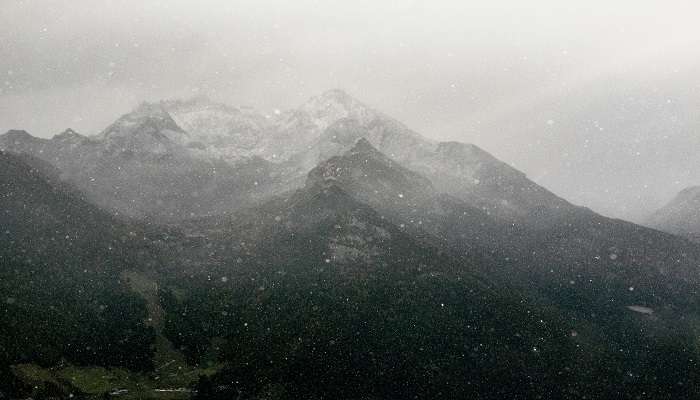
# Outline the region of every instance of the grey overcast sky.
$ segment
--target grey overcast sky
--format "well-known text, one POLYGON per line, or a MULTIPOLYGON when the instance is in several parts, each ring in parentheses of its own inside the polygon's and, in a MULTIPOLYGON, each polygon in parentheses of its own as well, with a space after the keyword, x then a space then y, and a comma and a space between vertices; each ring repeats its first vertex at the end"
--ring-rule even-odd
POLYGON ((638 220, 686 186, 700 183, 700 1, 677 1, 614 0, 446 1, 347 1, 112 0, 0 0, 0 131, 17 127, 47 138, 69 126, 86 134, 95 133, 141 101, 202 94, 236 105, 251 105, 267 111, 292 107, 329 88, 341 87, 365 102, 397 118, 429 138, 472 142, 527 173, 532 179, 573 202, 608 215, 638 220))

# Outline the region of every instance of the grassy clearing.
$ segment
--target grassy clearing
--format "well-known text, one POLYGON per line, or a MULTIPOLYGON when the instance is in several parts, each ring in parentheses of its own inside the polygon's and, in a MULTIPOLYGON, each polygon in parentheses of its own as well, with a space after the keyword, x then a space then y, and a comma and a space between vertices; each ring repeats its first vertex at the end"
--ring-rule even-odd
POLYGON ((82 394, 90 398, 102 398, 106 394, 119 390, 123 390, 122 394, 113 397, 123 399, 187 399, 192 395, 188 391, 196 382, 200 375, 211 375, 217 371, 219 366, 204 369, 200 368, 184 367, 173 362, 166 370, 149 373, 139 373, 118 368, 88 367, 65 366, 60 368, 42 368, 33 364, 22 364, 13 366, 12 370, 21 380, 35 389, 35 394, 44 393, 49 385, 59 388, 64 393, 82 394))

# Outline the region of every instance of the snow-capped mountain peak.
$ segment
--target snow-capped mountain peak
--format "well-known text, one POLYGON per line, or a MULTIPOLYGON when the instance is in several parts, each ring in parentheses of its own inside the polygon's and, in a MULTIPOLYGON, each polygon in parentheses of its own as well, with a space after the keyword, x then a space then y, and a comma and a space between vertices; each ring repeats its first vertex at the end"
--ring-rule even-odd
POLYGON ((361 123, 366 123, 378 117, 380 114, 340 89, 331 89, 318 96, 312 98, 302 105, 299 110, 308 115, 311 121, 319 130, 323 130, 337 121, 346 118, 352 118, 357 120, 361 123))
POLYGON ((170 153, 188 141, 188 134, 181 128, 177 124, 163 106, 157 103, 142 103, 132 111, 122 116, 96 136, 97 140, 103 143, 106 151, 110 153, 118 152, 132 154, 152 154, 156 155, 170 153))
POLYGON ((204 96, 199 96, 191 99, 168 101, 160 103, 170 114, 178 125, 190 134, 187 145, 202 156, 211 156, 232 161, 251 156, 258 155, 264 135, 268 128, 270 123, 266 117, 249 107, 235 107, 216 102, 204 96))
POLYGON ((142 103, 132 111, 122 116, 98 135, 99 139, 107 140, 111 138, 130 136, 143 136, 147 135, 155 137, 163 136, 169 139, 180 143, 184 142, 187 135, 177 124, 160 103, 142 103))

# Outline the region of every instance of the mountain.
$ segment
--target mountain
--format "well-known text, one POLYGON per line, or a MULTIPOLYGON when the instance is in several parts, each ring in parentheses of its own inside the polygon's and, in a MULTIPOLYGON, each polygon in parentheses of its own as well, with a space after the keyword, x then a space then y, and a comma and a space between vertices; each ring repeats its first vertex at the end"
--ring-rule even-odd
POLYGON ((673 199, 669 203, 649 217, 645 223, 646 225, 663 231, 682 236, 694 241, 700 241, 700 187, 688 187, 683 190, 673 199))
POLYGON ((460 249, 472 253, 492 252, 495 248, 494 244, 505 237, 507 228, 483 211, 436 189, 430 180, 418 173, 408 169, 380 152, 366 138, 360 138, 353 147, 341 155, 332 157, 322 162, 309 172, 306 185, 315 184, 327 185, 332 184, 338 186, 358 200, 371 206, 403 228, 415 235, 426 237, 443 245, 459 245, 460 249))
POLYGON ((333 89, 309 100, 298 109, 282 115, 276 134, 283 141, 293 139, 294 143, 284 144, 284 148, 293 149, 292 154, 298 154, 292 158, 309 169, 318 163, 334 155, 338 155, 352 146, 361 138, 365 138, 382 152, 400 162, 408 160, 434 146, 433 142, 421 136, 398 121, 375 110, 350 96, 342 90, 333 89))
POLYGON ((299 173, 303 175, 316 164, 331 157, 339 155, 351 147, 361 138, 366 138, 372 145, 395 161, 423 175, 432 182, 436 189, 505 221, 518 223, 548 220, 577 209, 569 203, 531 181, 522 173, 500 161, 475 145, 455 142, 436 142, 423 137, 399 122, 372 109, 339 90, 332 90, 306 103, 291 117, 293 129, 283 130, 286 136, 292 136, 299 143, 297 147, 285 144, 286 148, 295 148, 298 153, 290 158, 299 168, 299 173), (306 133, 299 138, 299 131, 306 133))
POLYGON ((15 132, 0 136, 0 148, 32 154, 56 165, 66 177, 91 195, 99 204, 131 216, 160 218, 169 220, 219 214, 254 204, 258 200, 303 186, 308 172, 320 162, 342 154, 363 137, 391 159, 429 179, 436 190, 508 223, 540 223, 572 210, 573 206, 532 182, 523 174, 496 159, 476 146, 452 142, 440 143, 426 139, 399 122, 373 109, 336 88, 313 98, 295 109, 268 118, 250 109, 230 107, 201 98, 142 105, 120 118, 98 135, 86 139, 73 135, 58 135, 50 140, 38 139, 15 132), (206 196, 212 192, 225 193, 226 203, 206 196), (242 175, 230 182, 220 177, 242 175))
MULTIPOLYGON (((368 205, 415 237, 421 237, 446 251, 470 256, 462 261, 476 263, 484 274, 528 291, 535 290, 537 295, 558 296, 563 284, 588 282, 588 287, 607 292, 604 298, 592 298, 584 293, 576 294, 578 287, 566 289, 573 295, 586 295, 576 300, 578 304, 602 301, 595 306, 603 306, 612 296, 617 304, 633 305, 639 302, 669 311, 668 320, 672 320, 680 309, 697 312, 698 303, 692 300, 700 283, 695 260, 700 259, 700 248, 670 235, 629 223, 600 216, 586 209, 573 207, 547 221, 545 215, 532 216, 545 221, 515 225, 502 220, 490 213, 465 201, 437 190, 432 181, 385 156, 364 139, 360 139, 355 146, 342 155, 333 157, 321 163, 308 174, 307 185, 330 185, 341 188, 355 199, 368 205)), ((628 312, 620 305, 616 310, 628 312)))
POLYGON ((60 133, 54 136, 54 140, 67 143, 73 144, 77 144, 89 139, 87 137, 76 132, 72 128, 68 128, 60 133))
MULTIPOLYGON (((548 360, 558 359, 562 366, 584 363, 560 316, 538 309, 516 291, 504 286, 498 289, 488 279, 423 238, 416 237, 349 192, 345 182, 311 173, 303 188, 237 214, 206 237, 223 262, 196 278, 173 277, 169 284, 170 291, 163 294, 171 339, 195 360, 205 356, 208 348, 216 343, 228 365, 216 376, 199 381, 199 398, 228 398, 237 393, 250 398, 272 391, 275 398, 304 398, 315 397, 354 398, 359 393, 367 397, 402 398, 412 394, 440 393, 455 398, 491 392, 491 398, 517 393, 557 393, 578 388, 560 385, 565 375, 558 375, 548 360), (493 385, 506 375, 512 384, 493 385)), ((367 170, 370 182, 405 183, 402 178, 421 179, 417 175, 379 171, 378 176, 367 170)), ((373 151, 378 159, 388 160, 361 141, 349 157, 361 157, 360 152, 373 151)), ((415 193, 406 191, 407 200, 415 193)))
POLYGON ((442 142, 437 145, 432 152, 423 157, 412 160, 407 165, 431 179, 439 190, 452 195, 501 219, 515 223, 541 223, 551 218, 578 209, 569 203, 528 179, 525 174, 500 161, 485 151, 474 145, 455 142, 442 142))
POLYGON ((345 153, 322 162, 309 172, 303 187, 251 209, 239 211, 205 234, 218 264, 207 269, 199 279, 174 276, 165 295, 171 338, 197 360, 216 342, 229 365, 210 380, 200 380, 201 398, 225 398, 233 393, 275 393, 279 399, 330 395, 348 399, 354 392, 384 398, 404 397, 411 393, 449 393, 448 397, 502 398, 509 397, 535 398, 547 394, 565 398, 609 397, 617 393, 631 399, 644 393, 654 397, 670 391, 699 390, 693 379, 675 374, 693 370, 694 319, 698 317, 696 260, 700 259, 697 247, 672 236, 619 221, 605 219, 584 209, 567 217, 564 225, 511 229, 504 222, 434 189, 430 180, 392 160, 362 138, 345 153), (470 351, 476 343, 484 344, 485 359, 470 351), (498 387, 504 373, 517 384, 498 387), (683 388, 677 390, 666 383, 681 381, 683 388), (490 245, 493 252, 474 249, 490 245), (439 312, 445 307, 451 308, 448 316, 439 312), (317 378, 307 385, 309 375, 317 378), (384 375, 372 373, 378 367, 384 375))
POLYGON ((188 134, 178 126, 164 108, 157 104, 142 103, 130 113, 124 115, 95 137, 102 145, 103 151, 111 154, 118 152, 130 155, 134 154, 154 156, 165 156, 182 151, 180 147, 187 141, 188 134))
POLYGON ((397 203, 404 203, 408 207, 415 207, 433 197, 436 192, 429 180, 397 163, 374 148, 366 138, 360 138, 355 145, 342 155, 332 157, 322 162, 309 172, 306 185, 341 185, 363 201, 377 207, 402 207, 397 203))
POLYGON ((51 173, 52 167, 37 159, 0 152, 0 223, 3 238, 0 247, 0 312, 4 321, 0 327, 0 393, 24 387, 9 369, 11 365, 30 363, 47 366, 67 362, 77 365, 95 365, 144 370, 152 368, 152 352, 153 332, 145 323, 146 309, 142 300, 131 294, 120 277, 121 271, 138 266, 152 265, 157 260, 144 254, 153 254, 152 243, 142 228, 118 220, 84 200, 80 193, 51 173))
POLYGON ((325 92, 318 96, 312 98, 303 104, 299 108, 282 113, 274 122, 272 130, 273 142, 276 146, 273 154, 277 159, 286 160, 296 154, 304 152, 315 146, 325 130, 336 122, 345 119, 356 121, 360 124, 368 123, 379 118, 389 120, 389 119, 339 89, 334 89, 325 92))
POLYGON ((203 129, 196 135, 180 129, 166 109, 179 109, 180 115, 237 115, 234 108, 222 114, 224 107, 202 99, 142 106, 122 117, 98 137, 78 140, 70 151, 57 151, 56 138, 47 141, 16 132, 4 135, 0 142, 27 149, 59 167, 65 177, 75 183, 99 204, 130 216, 149 217, 172 222, 205 216, 215 218, 242 208, 259 206, 273 196, 304 187, 311 182, 335 179, 343 190, 357 200, 369 205, 396 224, 439 246, 448 246, 463 254, 486 256, 492 261, 485 264, 507 266, 488 272, 516 276, 524 283, 533 280, 549 290, 585 275, 597 280, 615 276, 616 295, 632 302, 644 293, 656 293, 653 304, 677 303, 696 281, 694 271, 695 247, 668 236, 620 221, 608 219, 571 204, 529 180, 525 175, 473 145, 454 142, 433 142, 338 90, 332 90, 306 102, 296 111, 283 113, 267 125, 260 123, 261 144, 277 136, 310 143, 286 160, 265 155, 264 147, 253 146, 268 159, 253 157, 232 163, 216 157, 206 157, 186 145, 187 141, 206 134, 203 129), (149 140, 135 152, 115 145, 122 137, 141 141, 143 136, 149 140), (659 277, 663 290, 644 282, 646 274, 659 277), (623 291, 632 286, 638 287, 634 294, 623 291), (601 271, 600 265, 616 266, 601 271), (567 268, 547 268, 551 264, 567 268))
POLYGON ((43 139, 34 137, 24 130, 10 130, 0 136, 0 150, 6 150, 20 153, 35 154, 40 154, 50 141, 43 139))
POLYGON ((38 332, 29 338, 53 351, 29 357, 21 351, 35 345, 21 341, 6 362, 37 362, 50 367, 78 341, 70 332, 94 332, 101 351, 71 354, 70 363, 120 366, 147 371, 153 355, 148 330, 140 328, 145 306, 123 289, 123 269, 148 271, 146 305, 158 321, 157 340, 165 338, 184 354, 188 364, 209 368, 197 384, 198 398, 396 398, 419 397, 470 398, 688 398, 700 395, 696 364, 700 246, 673 235, 605 217, 569 203, 529 180, 525 175, 472 144, 431 141, 337 89, 318 96, 294 110, 266 118, 253 111, 219 105, 204 99, 142 104, 94 137, 67 131, 46 141, 16 130, 0 136, 0 147, 25 155, 8 154, 2 207, 11 245, 0 250, 9 262, 3 278, 13 305, 20 298, 37 299, 28 322, 17 309, 0 337, 16 338, 22 328, 38 332), (129 328, 146 347, 140 359, 129 351, 113 318, 99 314, 100 305, 113 306, 121 298, 129 328), (124 215, 164 223, 187 233, 152 242, 136 223, 117 219, 124 215), (51 320, 60 332, 31 324, 56 302, 66 319, 51 320), (109 352, 112 348, 123 352, 122 359, 109 352), (43 344, 54 334, 59 341, 43 344), (112 212, 100 211, 91 201, 112 212))
POLYGON ((175 221, 196 216, 225 213, 251 203, 257 197, 265 196, 269 183, 275 179, 272 165, 259 157, 247 158, 231 163, 215 158, 204 157, 192 151, 188 146, 191 135, 180 128, 162 105, 143 103, 131 112, 124 115, 99 134, 91 137, 85 137, 70 130, 62 133, 49 140, 35 138, 25 132, 12 131, 0 136, 0 149, 31 155, 49 162, 60 170, 62 178, 74 184, 86 193, 91 200, 103 207, 131 217, 155 219, 161 221, 175 221))
POLYGON ((187 100, 176 100, 160 102, 173 118, 175 122, 189 134, 188 147, 201 156, 220 158, 232 162, 245 158, 264 154, 264 148, 266 144, 266 133, 270 128, 271 123, 268 118, 248 107, 235 107, 215 102, 205 97, 197 97, 187 100))

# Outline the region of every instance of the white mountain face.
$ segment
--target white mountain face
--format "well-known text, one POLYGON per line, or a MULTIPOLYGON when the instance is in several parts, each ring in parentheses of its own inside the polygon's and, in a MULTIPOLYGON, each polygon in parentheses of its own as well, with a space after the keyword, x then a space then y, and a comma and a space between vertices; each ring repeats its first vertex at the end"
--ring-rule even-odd
MULTIPOLYGON (((323 131, 341 119, 351 118, 361 124, 365 124, 377 117, 378 113, 353 98, 341 90, 334 89, 312 98, 298 108, 281 114, 275 122, 274 135, 281 140, 297 143, 296 152, 316 141, 322 136, 323 131)), ((290 153, 295 151, 287 151, 290 153)))
POLYGON ((106 152, 120 152, 134 154, 144 154, 163 155, 178 151, 178 147, 188 143, 189 135, 181 128, 177 124, 163 107, 159 104, 141 103, 136 109, 120 118, 95 137, 98 141, 102 142, 106 152))
POLYGON ((322 162, 346 152, 362 139, 392 160, 430 179, 438 192, 451 195, 498 218, 513 220, 544 214, 551 215, 571 209, 571 205, 530 181, 526 176, 473 145, 453 142, 441 143, 425 138, 394 119, 369 107, 339 89, 333 89, 311 99, 297 108, 270 117, 249 108, 227 106, 205 98, 143 103, 131 112, 122 116, 98 135, 85 137, 69 129, 49 140, 35 138, 25 132, 10 132, 0 137, 0 149, 30 153, 55 165, 80 186, 109 206, 133 215, 158 215, 164 212, 171 218, 181 205, 188 210, 187 215, 207 215, 241 207, 256 199, 261 199, 303 186, 308 172, 322 162))
MULTIPOLYGON (((331 156, 340 154, 352 146, 361 137, 366 137, 374 146, 393 157, 403 159, 408 158, 409 147, 434 147, 434 143, 414 132, 399 122, 367 106, 341 90, 334 89, 312 98, 298 108, 267 116, 249 107, 235 107, 215 102, 205 97, 164 101, 158 104, 144 104, 115 123, 120 127, 127 127, 118 131, 128 132, 131 127, 140 126, 140 120, 150 114, 149 119, 169 121, 163 113, 169 114, 174 124, 188 134, 175 140, 189 149, 190 153, 200 158, 223 160, 234 164, 244 159, 256 156, 277 163, 305 161, 304 169, 310 169, 317 163, 331 156)), ((169 126, 157 126, 161 130, 169 126)))
POLYGON ((306 173, 321 161, 343 153, 364 137, 374 146, 391 157, 402 161, 417 158, 422 154, 435 148, 436 144, 414 132, 399 122, 371 108, 339 89, 334 89, 312 98, 298 108, 270 116, 265 115, 250 108, 234 107, 214 102, 204 97, 185 100, 166 101, 161 103, 175 122, 189 134, 185 144, 190 153, 199 158, 223 160, 235 164, 247 158, 258 156, 270 162, 285 165, 288 179, 295 182, 291 187, 302 184, 306 173))
POLYGON ((399 151, 392 156, 398 156, 405 151, 394 147, 388 149, 389 142, 399 136, 406 141, 405 146, 425 145, 431 142, 397 121, 371 108, 339 89, 333 89, 311 99, 295 110, 287 111, 275 119, 272 134, 274 138, 272 147, 276 152, 269 158, 287 160, 302 153, 307 163, 315 164, 331 156, 340 154, 349 148, 361 137, 365 137, 381 151, 389 154, 391 150, 399 151), (348 127, 338 126, 342 121, 348 127))
POLYGON ((394 119, 372 109, 339 90, 332 90, 307 102, 297 110, 283 115, 284 129, 278 129, 275 133, 288 151, 297 153, 287 157, 297 166, 300 173, 308 171, 320 162, 344 153, 362 138, 391 159, 429 178, 440 192, 449 194, 500 218, 515 220, 545 215, 553 217, 571 210, 573 206, 531 181, 522 173, 497 159, 475 145, 455 142, 438 142, 425 138, 394 119))
POLYGON ((172 221, 213 214, 224 214, 231 210, 245 206, 268 190, 271 174, 266 161, 259 158, 241 160, 234 165, 207 154, 199 154, 189 146, 191 135, 180 128, 161 104, 143 103, 131 112, 122 116, 98 135, 85 137, 70 130, 57 135, 50 140, 35 138, 25 132, 11 132, 0 136, 0 149, 30 154, 50 163, 61 171, 62 178, 75 184, 100 206, 118 213, 138 218, 152 218, 164 221, 172 221))
POLYGON ((260 155, 264 146, 266 134, 270 129, 271 124, 268 118, 248 107, 234 107, 212 101, 204 96, 186 100, 165 101, 161 103, 163 107, 172 117, 179 127, 188 132, 189 136, 185 144, 194 153, 200 157, 221 159, 231 162, 235 162, 248 157, 260 155))
POLYGON ((300 107, 299 111, 305 114, 309 117, 312 124, 320 130, 324 130, 339 120, 347 118, 355 120, 361 124, 366 124, 375 119, 383 117, 380 113, 370 108, 340 89, 332 89, 319 96, 312 98, 300 107))

